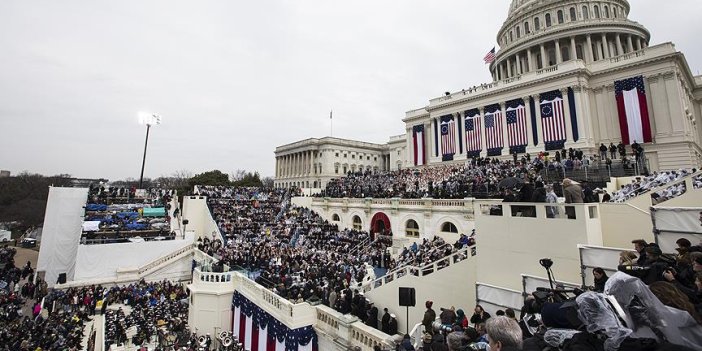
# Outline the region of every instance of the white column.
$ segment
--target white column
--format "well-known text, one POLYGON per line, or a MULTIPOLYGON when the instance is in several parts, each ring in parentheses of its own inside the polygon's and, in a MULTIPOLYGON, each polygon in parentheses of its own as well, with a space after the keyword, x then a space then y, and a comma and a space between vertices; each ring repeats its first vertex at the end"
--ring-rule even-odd
POLYGON ((588 34, 586 37, 586 45, 587 47, 585 52, 587 53, 587 59, 588 63, 593 62, 594 62, 594 55, 592 46, 592 42, 591 35, 588 34))
POLYGON ((631 34, 626 36, 626 46, 629 50, 629 52, 635 51, 634 50, 634 43, 631 39, 631 34))
POLYGON ((576 42, 575 37, 571 37, 570 40, 571 51, 571 55, 570 60, 577 60, 577 55, 576 42))
POLYGON ((414 159, 413 157, 415 149, 414 150, 413 133, 413 128, 406 128, 406 145, 405 150, 407 150, 404 161, 403 159, 402 161, 404 166, 408 165, 408 164, 412 167, 414 167, 414 159))
POLYGON ((565 88, 560 90, 562 95, 564 104, 563 105, 566 129, 567 142, 571 143, 575 141, 573 139, 572 128, 571 117, 569 99, 568 94, 568 90, 569 89, 565 88))
POLYGON ((541 44, 540 45, 540 49, 542 68, 544 68, 548 67, 547 63, 548 63, 546 56, 545 48, 543 43, 541 44))
POLYGON ((528 72, 530 72, 534 70, 533 66, 532 65, 532 55, 530 47, 528 50, 527 48, 527 68, 528 72))
POLYGON ((431 119, 430 118, 426 124, 425 122, 424 129, 424 160, 425 165, 429 164, 428 160, 433 154, 432 149, 433 151, 433 147, 431 141, 431 134, 433 128, 431 119))
POLYGON ((609 49, 609 45, 607 39, 606 34, 603 33, 602 36, 602 42, 603 58, 606 59, 610 58, 609 49))
POLYGON ((556 61, 556 64, 559 64, 563 62, 562 54, 561 53, 560 44, 559 40, 555 40, 556 61))
POLYGON ((586 119, 583 116, 590 116, 590 106, 589 106, 587 93, 581 85, 573 87, 576 106, 578 129, 580 136, 580 140, 584 142, 593 143, 594 124, 592 120, 586 119))
POLYGON ((616 34, 616 38, 615 36, 617 51, 618 55, 622 55, 624 52, 621 39, 620 34, 616 34))
POLYGON ((508 57, 505 62, 506 62, 507 68, 507 77, 509 78, 513 77, 513 71, 512 73, 510 58, 508 57))
POLYGON ((523 73, 521 69, 521 59, 519 54, 518 52, 515 56, 516 60, 515 68, 516 74, 514 75, 520 75, 523 73))

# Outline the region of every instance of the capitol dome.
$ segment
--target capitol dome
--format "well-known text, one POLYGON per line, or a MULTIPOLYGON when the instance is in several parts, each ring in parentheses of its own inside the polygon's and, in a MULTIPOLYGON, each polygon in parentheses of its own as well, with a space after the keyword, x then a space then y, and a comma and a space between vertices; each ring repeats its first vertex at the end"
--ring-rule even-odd
POLYGON ((648 46, 651 34, 642 25, 627 18, 631 7, 627 0, 600 0, 596 1, 570 0, 513 0, 510 6, 507 18, 498 33, 497 40, 500 48, 490 67, 494 80, 510 79, 526 73, 547 69, 567 61, 580 60, 587 64, 597 61, 606 60, 632 52, 641 50, 648 46))

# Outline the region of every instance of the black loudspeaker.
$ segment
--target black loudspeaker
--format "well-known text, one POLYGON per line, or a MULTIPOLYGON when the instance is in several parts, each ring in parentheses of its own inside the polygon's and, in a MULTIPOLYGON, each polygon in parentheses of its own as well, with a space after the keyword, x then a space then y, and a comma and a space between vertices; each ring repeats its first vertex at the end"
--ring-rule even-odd
POLYGON ((401 306, 405 306, 414 307, 416 304, 415 288, 409 287, 400 287, 399 290, 399 305, 401 306))
POLYGON ((65 284, 66 282, 66 273, 60 273, 58 277, 57 283, 60 284, 65 284))

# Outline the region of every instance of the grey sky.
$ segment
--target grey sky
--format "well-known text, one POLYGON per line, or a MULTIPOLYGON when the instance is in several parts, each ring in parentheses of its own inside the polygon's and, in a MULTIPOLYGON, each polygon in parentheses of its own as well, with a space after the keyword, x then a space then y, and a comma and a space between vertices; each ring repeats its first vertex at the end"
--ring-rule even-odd
MULTIPOLYGON (((227 173, 237 169, 259 170, 263 175, 273 175, 275 146, 305 138, 329 135, 329 110, 334 109, 334 136, 381 143, 404 131, 403 112, 423 106, 433 97, 491 80, 482 57, 495 45, 495 35, 506 16, 510 0, 445 0, 339 1, 321 0, 277 1, 52 1, 2 0, 0 8, 0 169, 50 174, 67 173, 81 177, 106 177, 114 180, 139 176, 145 129, 137 123, 137 111, 144 110, 162 114, 163 124, 152 129, 145 176, 156 177, 184 169, 196 173, 217 168, 227 173)), ((653 44, 672 40, 685 55, 695 75, 702 69, 702 48, 699 44, 701 0, 632 0, 631 18, 651 30, 653 44)))

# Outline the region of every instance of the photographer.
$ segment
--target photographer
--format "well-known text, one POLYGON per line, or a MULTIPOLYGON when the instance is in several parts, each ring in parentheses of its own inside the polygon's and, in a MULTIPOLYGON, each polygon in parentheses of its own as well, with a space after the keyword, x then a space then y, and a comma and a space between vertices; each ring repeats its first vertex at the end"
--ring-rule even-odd
POLYGON ((491 316, 491 315, 485 311, 481 305, 476 305, 473 316, 471 317, 470 322, 472 324, 477 328, 478 324, 485 323, 491 316))

